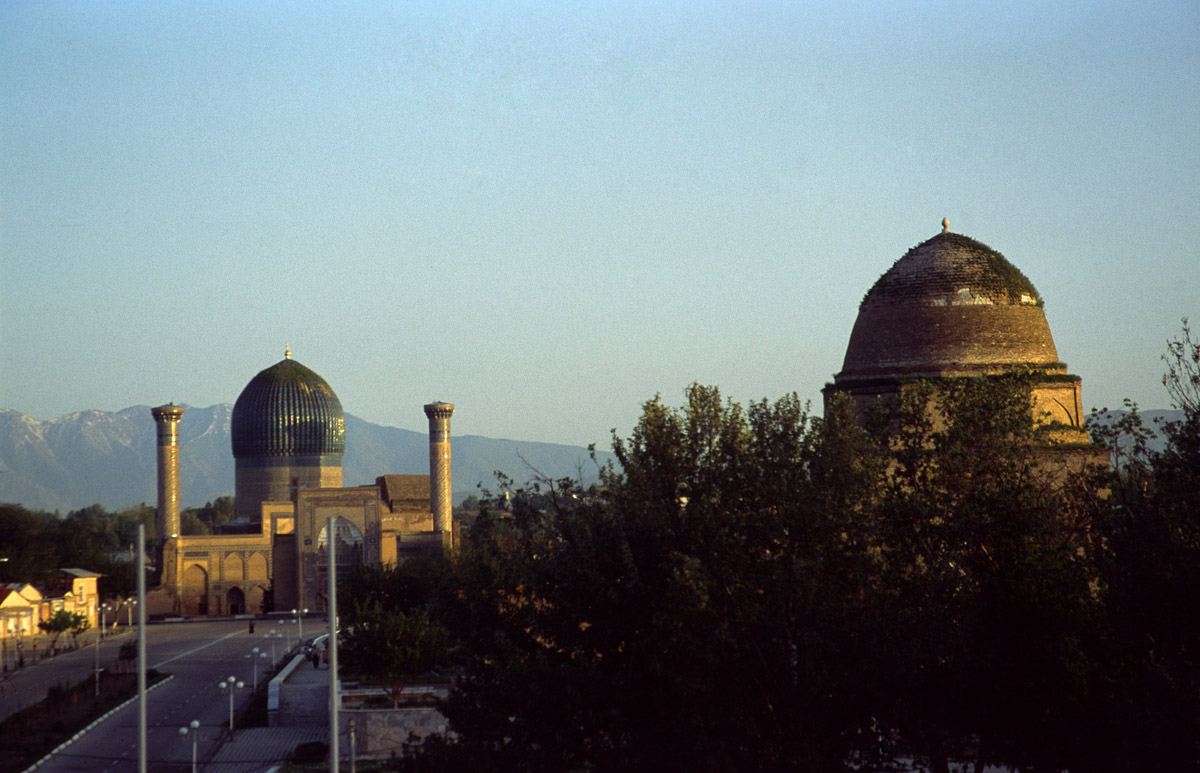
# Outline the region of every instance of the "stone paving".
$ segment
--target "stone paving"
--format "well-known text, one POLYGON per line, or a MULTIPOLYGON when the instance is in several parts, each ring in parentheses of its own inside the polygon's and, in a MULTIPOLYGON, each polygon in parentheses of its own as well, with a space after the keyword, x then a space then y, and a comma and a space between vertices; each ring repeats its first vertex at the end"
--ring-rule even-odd
POLYGON ((202 769, 214 773, 257 773, 274 769, 283 763, 299 744, 307 742, 326 742, 328 735, 327 728, 318 726, 296 727, 255 728, 237 731, 234 739, 223 742, 212 756, 203 764, 202 769))
POLYGON ((328 726, 329 671, 325 668, 315 669, 306 661, 298 664, 281 685, 279 710, 272 727, 238 730, 232 740, 224 739, 203 765, 203 770, 215 773, 258 773, 276 768, 283 763, 299 744, 309 742, 328 742, 328 726))

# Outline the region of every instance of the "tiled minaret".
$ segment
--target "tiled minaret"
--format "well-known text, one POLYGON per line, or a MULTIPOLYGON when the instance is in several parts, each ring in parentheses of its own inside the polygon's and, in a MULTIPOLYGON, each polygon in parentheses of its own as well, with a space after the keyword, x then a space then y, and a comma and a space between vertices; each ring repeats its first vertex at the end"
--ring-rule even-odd
POLYGON ((157 461, 158 501, 156 522, 157 530, 156 562, 163 570, 162 583, 163 587, 174 587, 173 578, 166 577, 166 570, 163 566, 163 550, 166 540, 180 536, 180 485, 178 428, 185 409, 171 403, 151 409, 157 430, 157 461))
MULTIPOLYGON (((429 422, 430 474, 431 504, 435 531, 445 534, 452 532, 452 489, 450 421, 456 406, 443 402, 436 402, 423 406, 429 422)), ((450 544, 451 538, 444 539, 445 544, 450 544)))

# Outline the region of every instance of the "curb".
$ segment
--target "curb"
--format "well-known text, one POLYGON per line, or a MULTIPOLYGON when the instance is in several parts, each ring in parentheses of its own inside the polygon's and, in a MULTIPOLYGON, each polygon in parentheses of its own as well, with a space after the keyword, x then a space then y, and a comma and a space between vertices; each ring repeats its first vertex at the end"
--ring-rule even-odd
MULTIPOLYGON (((82 729, 25 770, 21 773, 30 773, 48 761, 55 755, 62 751, 81 738, 89 731, 114 714, 138 699, 137 694, 107 712, 82 729)), ((172 680, 175 676, 172 674, 163 679, 145 690, 147 694, 172 680)))

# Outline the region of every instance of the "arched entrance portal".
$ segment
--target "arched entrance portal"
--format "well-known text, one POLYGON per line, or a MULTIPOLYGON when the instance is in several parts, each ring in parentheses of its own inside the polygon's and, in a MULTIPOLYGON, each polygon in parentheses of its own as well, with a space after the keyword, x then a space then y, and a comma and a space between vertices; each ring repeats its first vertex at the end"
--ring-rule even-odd
POLYGON ((183 573, 180 594, 180 610, 183 614, 204 616, 208 614, 208 573, 203 567, 194 564, 187 567, 183 573))
POLYGON ((256 585, 251 588, 247 597, 246 607, 246 611, 250 613, 259 614, 265 613, 269 610, 265 607, 264 602, 266 595, 266 589, 261 585, 256 585))
MULTIPOLYGON (((362 531, 350 521, 344 518, 338 517, 334 522, 336 558, 339 576, 363 562, 363 545, 364 539, 362 531)), ((319 533, 317 543, 319 565, 323 567, 327 566, 327 560, 328 526, 323 526, 319 533)))
POLYGON ((229 611, 229 615, 237 615, 245 612, 245 601, 244 594, 241 588, 235 586, 228 591, 226 595, 226 607, 229 611))
MULTIPOLYGON (((334 535, 333 544, 335 551, 338 578, 344 578, 358 566, 363 563, 364 534, 353 522, 341 517, 334 519, 334 535)), ((316 557, 317 563, 316 605, 318 610, 327 610, 328 564, 328 550, 329 542, 328 525, 324 525, 318 533, 316 557)))

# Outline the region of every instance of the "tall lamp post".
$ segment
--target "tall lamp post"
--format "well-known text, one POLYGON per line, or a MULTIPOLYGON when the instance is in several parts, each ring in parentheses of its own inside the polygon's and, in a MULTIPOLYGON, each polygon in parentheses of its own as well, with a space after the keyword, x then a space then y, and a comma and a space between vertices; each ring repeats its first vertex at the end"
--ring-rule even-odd
POLYGON ((303 643, 302 622, 303 615, 308 614, 308 608, 303 609, 293 609, 292 614, 296 616, 296 620, 298 627, 298 646, 303 643))
POLYGON ((271 645, 271 666, 274 667, 278 661, 276 659, 276 640, 284 636, 275 629, 271 629, 264 637, 264 639, 269 640, 271 645))
POLYGON ((100 669, 99 652, 100 642, 104 635, 105 625, 105 613, 110 609, 109 605, 106 603, 99 607, 100 618, 101 626, 95 642, 95 660, 94 665, 95 683, 94 696, 98 698, 99 692, 100 669))
POLYGON ((234 730, 234 694, 244 688, 244 682, 238 681, 232 675, 218 684, 223 694, 228 693, 229 697, 229 727, 231 738, 234 730))
POLYGON ((22 636, 24 630, 23 625, 19 620, 16 625, 16 652, 17 660, 16 665, 20 668, 24 668, 24 656, 22 636))
POLYGON ((192 736, 192 773, 196 773, 197 769, 197 757, 198 731, 200 724, 198 720, 192 720, 188 726, 180 727, 179 732, 182 738, 186 739, 189 734, 192 736))
POLYGON ((267 653, 256 646, 252 648, 251 654, 246 656, 252 660, 253 668, 253 690, 257 691, 258 684, 257 673, 259 659, 265 660, 267 657, 267 653))

